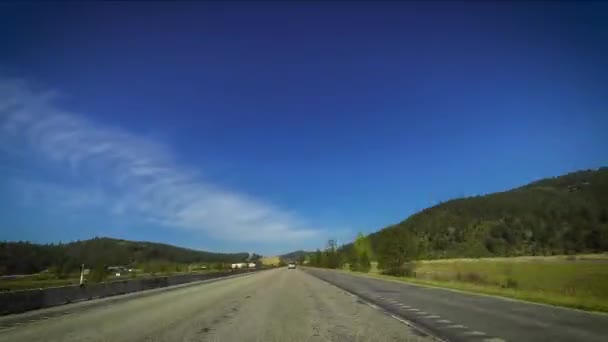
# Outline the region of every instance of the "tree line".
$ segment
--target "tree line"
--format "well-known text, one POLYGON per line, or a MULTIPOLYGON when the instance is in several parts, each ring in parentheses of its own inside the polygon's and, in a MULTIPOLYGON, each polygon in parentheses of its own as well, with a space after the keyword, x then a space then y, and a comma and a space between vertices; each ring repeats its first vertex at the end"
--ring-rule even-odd
POLYGON ((241 262, 249 259, 249 253, 217 253, 188 249, 160 243, 139 242, 106 238, 95 238, 90 240, 78 241, 65 244, 35 244, 28 242, 0 242, 0 275, 25 274, 32 274, 47 270, 59 275, 63 275, 78 271, 82 263, 93 270, 98 270, 107 266, 130 265, 137 266, 146 265, 160 270, 179 267, 184 268, 183 264, 196 263, 205 263, 216 264, 241 262))
POLYGON ((360 234, 354 242, 340 247, 328 245, 324 251, 319 250, 308 255, 309 264, 320 267, 340 268, 346 265, 355 270, 366 271, 367 260, 377 260, 379 269, 389 274, 407 274, 412 272, 414 261, 422 259, 535 255, 545 255, 608 252, 608 167, 599 169, 575 172, 563 176, 545 179, 509 191, 480 196, 456 199, 425 209, 401 222, 366 236, 360 234))

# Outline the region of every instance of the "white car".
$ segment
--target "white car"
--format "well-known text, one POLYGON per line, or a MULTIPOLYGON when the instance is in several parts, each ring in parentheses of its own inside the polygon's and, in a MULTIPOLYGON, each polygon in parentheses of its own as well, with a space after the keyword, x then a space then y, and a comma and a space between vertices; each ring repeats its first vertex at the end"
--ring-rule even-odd
POLYGON ((289 263, 288 265, 288 269, 296 269, 296 264, 294 263, 289 263))

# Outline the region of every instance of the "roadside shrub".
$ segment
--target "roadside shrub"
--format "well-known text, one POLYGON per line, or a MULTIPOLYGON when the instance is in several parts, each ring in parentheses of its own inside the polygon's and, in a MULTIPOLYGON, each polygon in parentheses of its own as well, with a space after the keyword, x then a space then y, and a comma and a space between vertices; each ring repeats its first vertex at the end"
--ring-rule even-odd
POLYGON ((416 268, 416 264, 413 262, 408 262, 403 265, 403 275, 407 277, 416 277, 416 271, 415 273, 416 268))
POLYGON ((510 278, 507 278, 505 286, 506 288, 510 288, 514 289, 518 287, 518 284, 516 280, 512 278, 508 277, 510 278))
POLYGON ((396 267, 393 267, 383 270, 383 274, 396 276, 415 277, 416 275, 416 264, 413 262, 408 262, 396 267))
POLYGON ((368 272, 370 271, 371 267, 371 262, 369 258, 367 253, 365 252, 366 251, 362 252, 360 257, 359 258, 359 266, 358 264, 359 272, 369 273, 368 272))
POLYGON ((481 284, 485 284, 486 280, 485 275, 475 272, 466 272, 464 273, 458 272, 456 276, 457 280, 470 283, 481 284))
POLYGON ((107 273, 104 265, 100 264, 97 264, 91 271, 90 276, 89 278, 91 282, 103 282, 107 277, 107 273))

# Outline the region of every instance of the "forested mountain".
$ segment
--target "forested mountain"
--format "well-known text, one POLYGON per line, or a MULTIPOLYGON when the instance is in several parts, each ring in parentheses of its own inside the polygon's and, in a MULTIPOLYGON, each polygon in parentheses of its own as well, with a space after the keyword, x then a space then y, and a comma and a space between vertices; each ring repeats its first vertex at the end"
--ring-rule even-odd
POLYGON ((279 256, 280 259, 287 261, 293 261, 291 262, 299 261, 304 258, 307 257, 305 256, 309 254, 312 252, 307 252, 303 250, 299 250, 285 254, 279 256))
MULTIPOLYGON (((544 179, 509 191, 453 200, 425 209, 401 222, 364 237, 372 244, 370 253, 384 270, 400 268, 409 261, 418 259, 561 254, 608 251, 608 167, 598 169, 574 172, 558 177, 544 179)), ((357 258, 353 243, 334 249, 341 263, 357 258)), ((309 255, 309 259, 323 266, 332 254, 327 251, 309 255)))
POLYGON ((245 260, 249 257, 249 253, 215 253, 195 250, 158 243, 129 241, 109 238, 95 238, 89 240, 79 241, 63 244, 47 244, 43 245, 26 242, 0 242, 0 274, 27 274, 39 272, 52 267, 58 268, 65 273, 77 270, 82 263, 89 266, 104 265, 135 265, 146 262, 157 261, 179 263, 221 262, 239 262, 245 260))
POLYGON ((395 225, 383 229, 369 236, 374 250, 380 252, 396 248, 395 245, 407 246, 412 252, 412 257, 425 258, 500 256, 556 254, 608 251, 608 167, 599 169, 575 172, 563 176, 545 179, 505 192, 452 200, 424 210, 395 225))

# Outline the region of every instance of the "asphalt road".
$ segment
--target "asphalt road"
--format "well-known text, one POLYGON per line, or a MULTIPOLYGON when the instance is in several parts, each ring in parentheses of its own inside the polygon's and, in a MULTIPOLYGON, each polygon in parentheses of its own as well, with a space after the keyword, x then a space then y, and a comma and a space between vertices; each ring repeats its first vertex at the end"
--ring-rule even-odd
POLYGON ((431 339, 380 310, 371 306, 342 290, 300 270, 289 270, 284 268, 171 289, 147 291, 143 293, 68 305, 16 315, 0 317, 0 341, 242 341, 427 341, 431 339))
POLYGON ((537 304, 488 296, 478 295, 461 292, 352 275, 345 273, 327 270, 307 268, 307 272, 338 286, 386 309, 396 315, 421 327, 446 340, 453 341, 552 341, 608 341, 608 315, 537 304))

